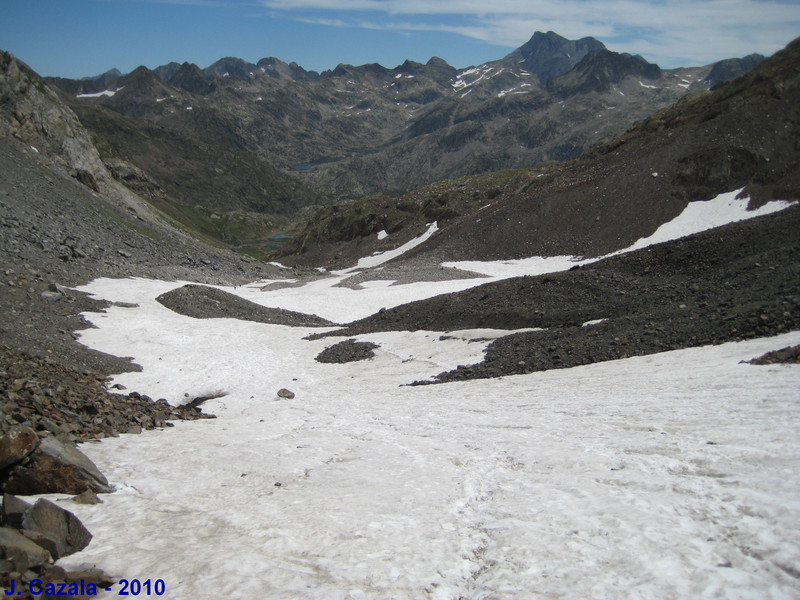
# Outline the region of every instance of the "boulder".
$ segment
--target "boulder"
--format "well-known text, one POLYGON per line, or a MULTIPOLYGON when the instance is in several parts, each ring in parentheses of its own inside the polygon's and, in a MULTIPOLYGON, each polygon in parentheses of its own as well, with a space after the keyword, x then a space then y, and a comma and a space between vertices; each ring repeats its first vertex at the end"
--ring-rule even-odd
POLYGON ((285 388, 282 388, 277 392, 277 396, 281 398, 288 399, 293 399, 295 396, 294 392, 291 391, 285 388))
POLYGON ((8 434, 0 437, 0 470, 4 469, 20 461, 29 455, 36 448, 39 438, 35 431, 29 427, 21 426, 16 426, 11 429, 8 434))
POLYGON ((25 511, 22 523, 24 535, 49 551, 54 560, 77 552, 85 548, 92 539, 92 535, 72 512, 63 509, 47 499, 39 498, 36 503, 25 511))
POLYGON ((71 498, 75 503, 87 505, 91 505, 103 503, 103 501, 92 491, 87 489, 87 490, 80 494, 71 498))
POLYGON ((22 528, 22 522, 25 511, 31 508, 31 504, 10 494, 4 494, 3 499, 2 513, 3 519, 3 525, 20 529, 22 528))
POLYGON ((0 529, 0 551, 1 555, 15 565, 15 570, 19 572, 26 572, 29 568, 48 563, 52 560, 49 552, 23 535, 18 531, 11 528, 4 527, 0 529))
POLYGON ((42 439, 36 451, 30 456, 25 464, 19 464, 12 469, 10 475, 3 486, 4 491, 12 494, 29 495, 56 493, 80 494, 88 489, 100 493, 108 493, 113 489, 103 475, 89 458, 74 446, 65 444, 50 435, 42 439))

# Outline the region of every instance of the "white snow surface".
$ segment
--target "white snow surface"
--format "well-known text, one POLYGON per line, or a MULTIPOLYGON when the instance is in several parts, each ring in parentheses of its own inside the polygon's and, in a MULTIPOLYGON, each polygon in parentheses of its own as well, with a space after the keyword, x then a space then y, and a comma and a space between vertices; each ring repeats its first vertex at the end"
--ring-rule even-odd
POLYGON ((425 233, 407 242, 401 246, 395 249, 377 253, 360 259, 356 266, 341 272, 346 273, 359 269, 364 269, 374 267, 382 264, 400 256, 429 239, 438 229, 438 222, 428 223, 428 228, 425 233))
POLYGON ((757 209, 748 211, 749 197, 738 198, 742 190, 732 192, 721 194, 714 199, 689 203, 686 208, 677 219, 664 224, 651 236, 639 240, 625 251, 637 250, 658 243, 668 241, 730 223, 757 217, 782 210, 791 205, 793 201, 771 201, 757 209))
POLYGON ((90 98, 109 97, 113 97, 117 92, 121 90, 124 86, 114 90, 106 90, 99 92, 95 93, 91 93, 81 94, 76 95, 76 98, 90 98))
MULTIPOLYGON (((124 436, 81 447, 118 489, 94 507, 62 501, 95 535, 87 549, 58 562, 69 569, 95 563, 118 577, 165 580, 169 599, 227 598, 308 599, 545 599, 800 598, 800 368, 793 365, 756 366, 739 362, 800 341, 800 331, 765 339, 698 348, 498 379, 423 386, 403 385, 480 359, 488 342, 505 331, 391 332, 357 336, 380 346, 372 360, 346 364, 319 364, 313 357, 340 338, 302 340, 320 328, 295 328, 225 319, 198 320, 167 310, 154 298, 184 282, 101 279, 81 288, 101 298, 139 304, 84 315, 96 328, 81 331, 81 343, 118 356, 131 356, 144 370, 113 378, 129 389, 174 402, 218 390, 227 394, 204 405, 218 419, 183 423, 168 430, 124 436), (279 400, 275 392, 283 386, 297 393, 293 400, 279 400)), ((261 290, 265 282, 226 290, 254 301, 344 321, 410 300, 482 284, 487 278, 395 285, 388 281, 370 282, 359 289, 336 287, 353 269, 297 287, 261 290)), ((524 266, 496 264, 492 278, 510 277, 524 266)), ((576 264, 563 256, 560 269, 576 264)), ((541 261, 526 265, 538 273, 541 261)))

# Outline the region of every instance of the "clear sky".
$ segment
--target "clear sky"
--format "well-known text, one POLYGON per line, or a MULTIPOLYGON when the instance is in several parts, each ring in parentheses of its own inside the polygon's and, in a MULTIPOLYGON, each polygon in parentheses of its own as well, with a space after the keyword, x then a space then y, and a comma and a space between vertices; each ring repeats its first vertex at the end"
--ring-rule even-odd
POLYGON ((254 62, 269 55, 317 71, 334 68, 339 62, 359 65, 375 61, 391 69, 409 58, 423 63, 435 55, 460 68, 498 59, 528 40, 535 31, 554 31, 571 40, 592 35, 614 50, 639 54, 665 68, 706 64, 725 58, 742 56, 755 52, 770 55, 800 35, 800 0, 277 0, 0 0, 0 48, 11 52, 42 75, 72 77, 93 76, 115 67, 126 73, 141 65, 151 68, 173 61, 190 61, 204 68, 226 55, 254 62))

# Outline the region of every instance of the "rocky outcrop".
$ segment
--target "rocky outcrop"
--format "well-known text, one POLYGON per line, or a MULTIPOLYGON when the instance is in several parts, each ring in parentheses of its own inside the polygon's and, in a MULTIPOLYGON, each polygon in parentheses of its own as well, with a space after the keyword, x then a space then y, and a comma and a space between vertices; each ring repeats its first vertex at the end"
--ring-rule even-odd
POLYGON ((741 58, 725 59, 714 64, 711 70, 705 79, 712 87, 734 79, 748 72, 757 66, 767 58, 759 54, 752 54, 741 58))
POLYGON ((265 307, 219 289, 195 284, 188 284, 157 296, 156 300, 164 306, 180 314, 196 318, 232 318, 262 323, 307 327, 323 327, 333 325, 330 321, 317 316, 278 308, 265 307))
POLYGON ((788 364, 800 364, 800 345, 796 345, 769 352, 748 362, 755 365, 788 364))
POLYGON ((162 220, 155 211, 124 186, 115 181, 104 165, 90 135, 70 108, 64 104, 59 96, 31 69, 8 52, 0 51, 0 138, 7 137, 17 139, 46 161, 53 161, 78 181, 94 192, 99 194, 113 205, 126 211, 130 216, 160 224, 162 220))
POLYGON ((26 571, 32 567, 37 567, 51 561, 51 557, 48 551, 31 540, 15 529, 4 527, 0 529, 0 548, 7 565, 18 572, 22 572, 26 571))
POLYGON ((39 151, 54 157, 71 171, 72 175, 96 191, 100 184, 110 180, 90 137, 73 112, 61 102, 57 94, 50 89, 39 76, 7 52, 1 52, 0 57, 0 135, 16 138, 39 151))
POLYGON ((12 465, 21 461, 34 451, 38 445, 39 438, 34 430, 29 427, 16 426, 11 428, 8 434, 0 438, 0 471, 12 465))
POLYGON ((547 33, 536 32, 528 42, 508 55, 506 59, 524 63, 525 67, 537 75, 543 84, 547 83, 550 79, 568 72, 584 58, 588 53, 606 49, 605 45, 594 38, 588 37, 577 40, 569 40, 549 30, 547 33))
POLYGON ((576 67, 567 73, 552 79, 548 82, 547 89, 560 97, 564 97, 593 92, 605 92, 613 85, 621 82, 628 77, 638 77, 651 80, 660 78, 662 74, 661 69, 656 65, 648 62, 641 57, 617 53, 603 49, 592 52, 584 57, 576 67))
POLYGON ((191 93, 203 96, 211 93, 216 89, 216 85, 213 79, 205 74, 197 65, 190 63, 184 62, 169 79, 169 84, 187 91, 191 93))

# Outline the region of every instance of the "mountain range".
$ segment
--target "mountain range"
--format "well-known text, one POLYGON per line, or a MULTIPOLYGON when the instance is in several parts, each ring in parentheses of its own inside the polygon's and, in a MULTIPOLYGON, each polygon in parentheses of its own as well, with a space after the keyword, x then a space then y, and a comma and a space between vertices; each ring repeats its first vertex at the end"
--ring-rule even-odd
POLYGON ((640 57, 611 52, 597 39, 568 40, 552 32, 535 34, 528 42, 502 59, 460 70, 435 57, 424 64, 408 61, 392 69, 376 64, 356 66, 342 64, 321 74, 271 57, 253 63, 226 57, 204 69, 188 63, 171 63, 152 70, 141 67, 123 76, 117 70, 82 80, 47 79, 90 132, 110 172, 124 184, 185 225, 232 246, 256 248, 291 230, 311 214, 309 208, 377 194, 397 196, 442 179, 572 159, 689 93, 705 90, 743 73, 764 59, 757 55, 701 67, 663 70, 640 57))

